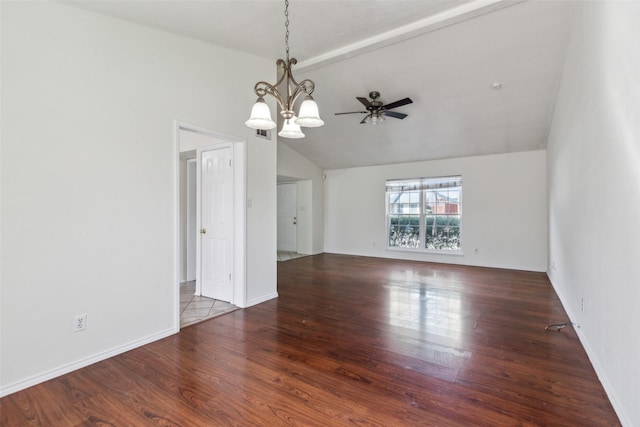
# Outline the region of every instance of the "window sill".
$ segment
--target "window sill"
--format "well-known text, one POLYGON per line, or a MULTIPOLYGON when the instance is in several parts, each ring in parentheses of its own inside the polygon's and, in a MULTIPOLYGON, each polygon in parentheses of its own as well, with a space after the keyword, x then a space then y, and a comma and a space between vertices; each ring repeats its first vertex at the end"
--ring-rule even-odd
POLYGON ((448 251, 428 250, 416 249, 412 248, 392 247, 386 247, 386 251, 401 252, 406 252, 419 254, 440 255, 460 256, 464 256, 464 252, 460 250, 461 251, 448 251))

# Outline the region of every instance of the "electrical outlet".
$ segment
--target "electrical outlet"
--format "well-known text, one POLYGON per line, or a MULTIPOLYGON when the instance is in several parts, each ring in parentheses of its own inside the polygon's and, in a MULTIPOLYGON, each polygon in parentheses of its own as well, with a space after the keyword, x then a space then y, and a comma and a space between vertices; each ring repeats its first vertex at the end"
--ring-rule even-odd
POLYGON ((74 315, 73 326, 73 331, 76 332, 82 331, 86 329, 87 327, 87 314, 80 314, 75 316, 74 315))

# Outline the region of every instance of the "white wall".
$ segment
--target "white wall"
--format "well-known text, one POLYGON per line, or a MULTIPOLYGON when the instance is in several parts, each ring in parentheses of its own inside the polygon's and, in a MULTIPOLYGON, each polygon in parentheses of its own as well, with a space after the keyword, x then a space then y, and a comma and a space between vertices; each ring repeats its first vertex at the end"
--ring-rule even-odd
POLYGON ((252 89, 256 81, 275 77, 273 62, 50 2, 1 2, 2 45, 1 284, 0 394, 5 394, 177 331, 178 227, 178 160, 174 129, 176 119, 247 139, 247 194, 253 195, 253 211, 247 215, 247 294, 254 301, 276 295, 275 233, 263 224, 276 224, 276 144, 256 139, 244 123, 255 98, 252 89), (88 313, 88 330, 77 333, 71 331, 73 315, 88 313))
POLYGON ((256 138, 249 142, 247 164, 247 181, 254 184, 247 189, 247 199, 251 199, 251 208, 247 208, 247 264, 252 267, 247 269, 247 280, 248 286, 246 292, 247 307, 277 297, 277 204, 276 147, 275 143, 256 138))
POLYGON ((640 2, 584 2, 574 26, 548 147, 549 231, 550 278, 571 319, 581 325, 577 332, 623 424, 629 426, 640 426, 640 336, 637 331, 640 320, 640 228, 640 88, 640 2))
MULTIPOLYGON (((324 249, 324 190, 323 171, 316 165, 283 143, 278 141, 277 158, 277 174, 283 176, 294 178, 298 180, 311 180, 311 186, 310 190, 311 196, 311 210, 306 212, 305 215, 312 223, 311 230, 311 254, 315 254, 322 253, 324 249)), ((303 184, 305 192, 309 190, 308 183, 303 184)))
POLYGON ((325 252, 460 264, 540 271, 545 271, 547 258, 546 193, 546 163, 544 150, 518 153, 409 163, 326 171, 325 204, 325 252), (463 182, 462 195, 462 247, 464 255, 429 254, 386 249, 385 180, 391 179, 440 176, 462 175, 463 182), (473 253, 477 247, 479 254, 473 253))

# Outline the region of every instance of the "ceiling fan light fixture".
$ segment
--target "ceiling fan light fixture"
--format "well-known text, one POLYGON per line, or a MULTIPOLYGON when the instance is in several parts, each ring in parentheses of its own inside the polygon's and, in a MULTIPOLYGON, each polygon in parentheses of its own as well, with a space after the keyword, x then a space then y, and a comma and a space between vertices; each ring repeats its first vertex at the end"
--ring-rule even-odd
POLYGON ((269 107, 262 97, 259 97, 256 102, 252 107, 250 119, 245 122, 247 126, 254 129, 267 130, 275 128, 278 125, 272 120, 269 107))
POLYGON ((383 114, 379 114, 377 111, 375 114, 373 112, 371 116, 371 121, 372 125, 376 125, 384 121, 385 119, 383 114))
POLYGON ((300 107, 299 117, 295 121, 296 125, 307 127, 318 127, 324 125, 324 121, 319 117, 319 112, 317 104, 311 95, 307 95, 302 103, 300 107))
POLYGON ((283 126, 281 130, 278 134, 279 136, 292 139, 296 139, 305 137, 304 133, 301 130, 300 126, 296 122, 296 116, 294 116, 289 119, 285 119, 283 126))

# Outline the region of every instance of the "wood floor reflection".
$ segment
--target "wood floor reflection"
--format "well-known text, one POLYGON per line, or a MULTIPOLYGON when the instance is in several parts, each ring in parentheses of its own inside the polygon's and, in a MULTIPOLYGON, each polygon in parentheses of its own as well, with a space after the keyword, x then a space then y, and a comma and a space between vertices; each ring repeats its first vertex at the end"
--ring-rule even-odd
POLYGON ((546 325, 568 319, 544 273, 538 273, 323 254, 278 263, 278 299, 185 328, 178 334, 1 399, 3 425, 193 425, 197 426, 238 425, 276 426, 281 425, 330 426, 355 425, 394 426, 410 425, 457 426, 574 425, 587 426, 620 425, 576 335, 569 326, 559 332, 543 330, 546 325))

